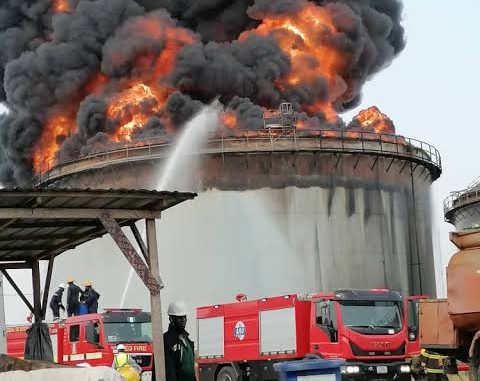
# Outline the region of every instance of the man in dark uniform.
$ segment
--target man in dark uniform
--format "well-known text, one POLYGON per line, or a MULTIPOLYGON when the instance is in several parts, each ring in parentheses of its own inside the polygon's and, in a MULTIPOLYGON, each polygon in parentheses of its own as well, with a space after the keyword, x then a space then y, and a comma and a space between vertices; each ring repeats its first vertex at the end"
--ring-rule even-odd
POLYGON ((55 321, 59 319, 60 315, 60 309, 64 310, 65 312, 65 308, 62 302, 63 293, 65 288, 65 284, 60 284, 57 291, 53 294, 49 305, 52 311, 53 315, 53 320, 55 321))
POLYGON ((187 309, 185 303, 181 302, 176 302, 169 305, 168 312, 170 323, 168 331, 164 333, 165 368, 166 372, 166 381, 196 381, 195 370, 194 342, 189 339, 189 333, 185 330, 187 319, 187 309))
POLYGON ((88 311, 89 314, 93 313, 97 313, 98 309, 98 300, 100 296, 100 294, 92 287, 93 285, 91 281, 88 280, 84 282, 85 289, 83 293, 82 301, 84 302, 87 307, 88 311))
POLYGON ((79 298, 83 293, 82 289, 78 286, 74 284, 74 279, 70 277, 67 281, 68 286, 67 293, 67 311, 68 317, 74 316, 74 315, 78 314, 79 302, 79 298))
POLYGON ((477 331, 472 340, 469 350, 469 381, 478 381, 479 379, 480 352, 480 331, 477 331))

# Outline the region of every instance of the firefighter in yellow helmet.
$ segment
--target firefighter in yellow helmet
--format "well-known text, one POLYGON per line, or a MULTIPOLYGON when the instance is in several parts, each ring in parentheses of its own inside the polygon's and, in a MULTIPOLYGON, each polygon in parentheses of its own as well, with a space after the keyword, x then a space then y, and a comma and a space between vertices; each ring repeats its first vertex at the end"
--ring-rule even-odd
POLYGON ((78 315, 79 309, 80 304, 79 299, 83 294, 82 289, 74 283, 76 281, 71 277, 66 280, 67 285, 68 283, 67 294, 67 313, 69 317, 71 316, 78 315))
POLYGON ((98 312, 98 299, 100 298, 100 294, 93 288, 93 284, 92 281, 88 280, 84 282, 85 289, 82 296, 81 301, 83 304, 84 302, 86 306, 89 314, 96 313, 98 312))

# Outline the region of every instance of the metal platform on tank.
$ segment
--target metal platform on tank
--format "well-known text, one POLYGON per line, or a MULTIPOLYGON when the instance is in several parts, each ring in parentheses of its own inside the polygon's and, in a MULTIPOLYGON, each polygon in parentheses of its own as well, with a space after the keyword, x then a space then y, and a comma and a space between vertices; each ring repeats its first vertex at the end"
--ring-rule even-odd
MULTIPOLYGON (((432 182, 440 176, 442 171, 440 154, 436 148, 427 143, 418 140, 397 135, 355 131, 321 130, 306 130, 298 129, 288 133, 280 133, 276 131, 238 131, 242 136, 224 136, 217 134, 210 136, 207 144, 200 152, 192 153, 199 155, 219 155, 223 156, 296 153, 313 153, 337 155, 339 159, 344 155, 368 156, 373 158, 372 167, 375 166, 380 157, 390 159, 388 168, 397 160, 402 160, 404 164, 402 170, 410 164, 410 168, 413 173, 419 168, 419 177, 426 173, 425 179, 429 178, 432 182)), ((124 163, 165 159, 170 154, 173 142, 164 136, 113 144, 103 146, 97 152, 84 155, 75 160, 64 160, 60 157, 53 163, 49 163, 34 178, 35 185, 47 185, 70 175, 124 163)))
POLYGON ((478 219, 477 224, 480 224, 480 178, 479 178, 471 184, 464 190, 453 192, 444 200, 444 211, 445 221, 456 225, 463 220, 471 219, 469 220, 478 219))

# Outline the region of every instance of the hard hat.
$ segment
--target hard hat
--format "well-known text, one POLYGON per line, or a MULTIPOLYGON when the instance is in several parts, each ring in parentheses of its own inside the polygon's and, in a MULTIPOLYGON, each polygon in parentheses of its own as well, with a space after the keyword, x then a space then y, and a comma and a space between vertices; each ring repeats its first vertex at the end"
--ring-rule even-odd
POLYGON ((62 283, 63 284, 59 284, 58 287, 59 288, 65 289, 66 287, 66 285, 62 283))
POLYGON ((93 281, 87 280, 84 282, 84 285, 85 287, 90 286, 92 286, 93 283, 91 282, 93 281))
POLYGON ((169 307, 168 308, 168 312, 167 312, 169 316, 184 316, 188 315, 186 302, 178 301, 176 302, 170 303, 169 307))
POLYGON ((67 283, 72 283, 76 280, 74 278, 70 277, 69 277, 66 282, 67 283))
POLYGON ((125 350, 125 346, 122 344, 118 344, 116 348, 118 350, 125 350))

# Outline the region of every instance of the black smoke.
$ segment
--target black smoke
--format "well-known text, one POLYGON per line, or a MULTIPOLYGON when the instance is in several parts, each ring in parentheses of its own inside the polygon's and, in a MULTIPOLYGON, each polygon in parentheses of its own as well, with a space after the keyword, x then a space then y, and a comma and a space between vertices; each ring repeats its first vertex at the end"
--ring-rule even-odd
MULTIPOLYGON (((325 78, 319 76, 308 83, 279 88, 276 84, 278 80, 288 74, 292 66, 289 56, 282 51, 274 35, 262 36, 247 32, 256 28, 266 15, 279 15, 298 12, 307 2, 303 0, 69 0, 69 13, 55 14, 52 5, 54 0, 3 0, 0 6, 0 76, 4 84, 0 88, 0 96, 9 112, 0 119, 0 182, 5 185, 29 184, 32 178, 32 157, 48 118, 60 111, 70 111, 77 127, 69 136, 58 137, 61 146, 58 155, 64 160, 72 160, 85 153, 93 151, 110 142, 109 136, 119 125, 105 116, 108 100, 122 90, 129 79, 154 76, 159 62, 138 64, 139 55, 158 57, 168 46, 165 36, 145 33, 138 26, 146 21, 183 29, 192 41, 182 48, 176 56, 173 72, 158 79, 163 87, 172 88, 165 101, 142 128, 134 131, 133 139, 163 134, 182 125, 205 104, 218 97, 229 111, 235 112, 241 129, 262 129, 262 107, 272 108, 285 101, 292 103, 299 112, 299 118, 320 127, 326 122, 322 113, 307 113, 302 107, 331 97, 325 78), (100 74, 109 78, 101 92, 92 94, 88 84, 100 74), (239 39, 245 31, 248 37, 239 39)), ((400 0, 316 0, 312 2, 328 9, 339 33, 332 35, 319 30, 314 36, 318 44, 326 44, 346 54, 348 58, 345 69, 338 76, 335 101, 335 108, 339 113, 360 103, 362 85, 376 73, 388 66, 405 47, 404 30, 401 24, 402 5, 400 0)))

